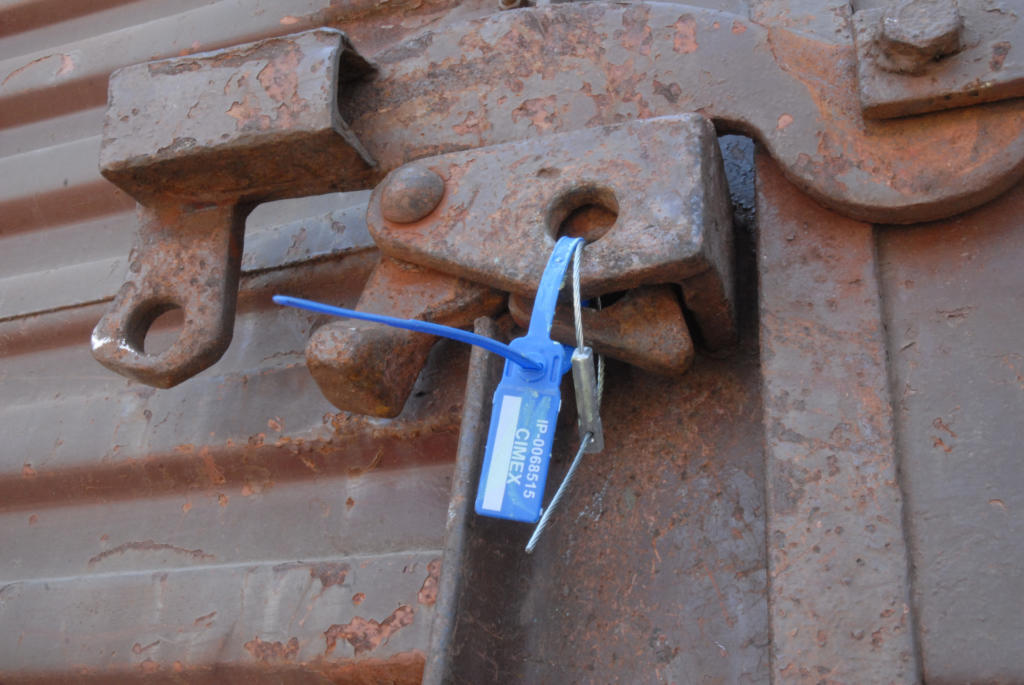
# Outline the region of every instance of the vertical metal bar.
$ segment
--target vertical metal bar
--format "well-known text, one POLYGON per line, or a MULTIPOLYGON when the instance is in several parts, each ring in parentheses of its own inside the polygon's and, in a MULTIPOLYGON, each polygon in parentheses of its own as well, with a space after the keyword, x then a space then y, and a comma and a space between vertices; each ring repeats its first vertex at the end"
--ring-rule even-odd
MULTIPOLYGON (((469 364, 458 448, 452 480, 452 490, 446 528, 446 536, 435 616, 431 628, 429 649, 422 681, 423 685, 441 685, 452 681, 452 651, 467 572, 467 540, 471 533, 470 519, 474 516, 473 507, 476 485, 485 448, 490 417, 492 393, 501 375, 504 359, 478 347, 473 347, 469 364)), ((490 317, 480 317, 475 321, 474 332, 492 339, 507 339, 499 327, 490 317)))
POLYGON ((766 442, 767 532, 769 563, 769 602, 773 640, 772 682, 836 682, 915 683, 919 681, 910 600, 908 559, 903 524, 903 503, 898 479, 872 226, 838 216, 814 202, 785 180, 770 157, 757 155, 761 345, 766 442))

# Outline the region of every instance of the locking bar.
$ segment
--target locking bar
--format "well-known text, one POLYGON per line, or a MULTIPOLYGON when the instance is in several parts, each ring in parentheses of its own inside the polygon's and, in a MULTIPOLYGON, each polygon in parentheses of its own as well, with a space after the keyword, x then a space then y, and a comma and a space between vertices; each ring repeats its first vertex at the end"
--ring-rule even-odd
MULTIPOLYGON (((689 369, 694 359, 694 347, 678 295, 672 285, 640 286, 627 292, 619 299, 601 309, 584 308, 581 313, 587 342, 599 353, 660 375, 681 375, 689 369)), ((571 308, 562 304, 557 308, 551 336, 562 344, 574 345, 574 329, 571 308)), ((525 296, 513 295, 509 299, 509 310, 516 324, 526 327, 532 310, 532 301, 525 296)))
MULTIPOLYGON (((369 322, 337 320, 323 325, 314 332, 306 347, 307 366, 325 397, 338 408, 360 414, 392 418, 400 413, 437 338, 426 333, 390 328, 369 322)), ((506 295, 491 288, 417 265, 384 257, 371 274, 356 306, 356 310, 430 322, 452 327, 469 326, 477 317, 497 314, 505 307, 506 295)))

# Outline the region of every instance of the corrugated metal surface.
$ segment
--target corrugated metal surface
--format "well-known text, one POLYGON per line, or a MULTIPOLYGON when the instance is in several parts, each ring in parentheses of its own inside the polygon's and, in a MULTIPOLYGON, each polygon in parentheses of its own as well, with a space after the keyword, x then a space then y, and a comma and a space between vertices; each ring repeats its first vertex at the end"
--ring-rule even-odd
MULTIPOLYGON (((214 368, 166 393, 131 383, 98 366, 89 353, 89 332, 123 279, 136 227, 133 201, 99 176, 97 161, 108 74, 122 65, 223 46, 326 24, 344 27, 369 54, 425 25, 447 20, 451 2, 333 4, 324 0, 184 2, 107 0, 93 3, 6 0, 0 4, 0 420, 0 661, 4 682, 158 677, 230 681, 382 678, 418 682, 433 604, 432 590, 443 532, 467 351, 440 345, 403 416, 382 423, 338 413, 321 397, 305 368, 302 348, 319 319, 268 308, 268 292, 282 288, 351 306, 377 258, 364 225, 365 193, 275 203, 259 208, 248 221, 239 312, 232 349, 214 368)), ((173 320, 147 341, 158 346, 172 340, 173 320)))

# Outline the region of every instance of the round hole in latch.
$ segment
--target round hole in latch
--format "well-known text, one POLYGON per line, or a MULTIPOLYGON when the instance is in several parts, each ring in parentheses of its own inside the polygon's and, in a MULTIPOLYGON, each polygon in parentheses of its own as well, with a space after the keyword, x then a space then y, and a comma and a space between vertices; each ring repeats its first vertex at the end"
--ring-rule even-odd
POLYGON ((619 205, 614 194, 609 188, 595 184, 585 184, 576 187, 558 196, 552 205, 549 214, 549 225, 552 229, 556 238, 564 236, 581 237, 589 243, 600 239, 612 228, 618 219, 619 205))
POLYGON ((185 320, 184 311, 179 305, 169 302, 156 302, 140 308, 134 315, 128 331, 128 342, 130 346, 150 356, 157 356, 169 349, 181 335, 185 320))
POLYGON ((171 347, 179 337, 184 327, 184 310, 177 306, 172 306, 154 319, 146 335, 144 343, 144 352, 149 355, 157 355, 161 354, 171 347))

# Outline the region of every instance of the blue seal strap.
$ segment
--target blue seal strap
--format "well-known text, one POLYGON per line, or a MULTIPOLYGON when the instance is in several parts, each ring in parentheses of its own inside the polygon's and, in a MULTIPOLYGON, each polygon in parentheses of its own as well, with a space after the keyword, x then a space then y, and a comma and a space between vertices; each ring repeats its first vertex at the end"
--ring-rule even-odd
POLYGON ((487 444, 475 506, 476 512, 481 515, 530 523, 536 522, 540 517, 556 423, 561 403, 561 380, 570 368, 572 348, 552 340, 550 334, 559 292, 576 246, 584 239, 564 237, 558 240, 543 273, 536 296, 527 334, 506 344, 463 330, 432 323, 346 309, 283 295, 272 297, 275 303, 320 313, 370 321, 404 329, 442 336, 482 347, 507 359, 501 379, 495 391, 487 444))
POLYGON ((561 379, 570 367, 572 349, 552 340, 550 335, 558 294, 577 243, 583 239, 563 237, 558 241, 545 269, 537 293, 527 335, 510 342, 511 348, 541 362, 544 368, 537 372, 506 362, 503 375, 494 393, 487 445, 475 505, 476 512, 481 515, 531 523, 540 518, 557 418, 561 403, 561 379))
POLYGON ((405 319, 374 313, 352 310, 294 297, 282 295, 274 295, 272 299, 276 304, 298 308, 318 313, 350 318, 384 324, 392 327, 431 334, 482 347, 511 361, 527 369, 540 369, 540 363, 513 350, 509 346, 499 341, 464 330, 435 323, 411 319, 405 319))

